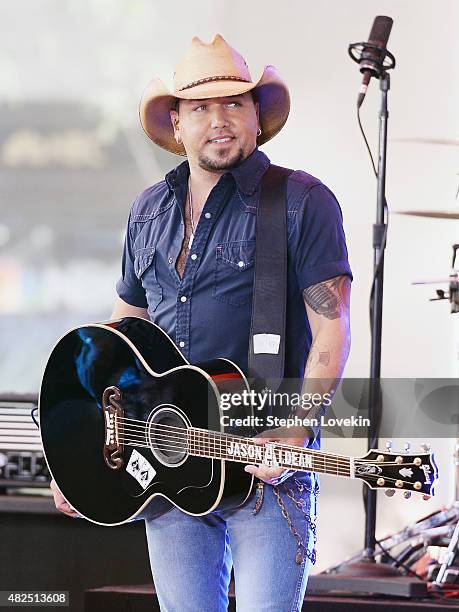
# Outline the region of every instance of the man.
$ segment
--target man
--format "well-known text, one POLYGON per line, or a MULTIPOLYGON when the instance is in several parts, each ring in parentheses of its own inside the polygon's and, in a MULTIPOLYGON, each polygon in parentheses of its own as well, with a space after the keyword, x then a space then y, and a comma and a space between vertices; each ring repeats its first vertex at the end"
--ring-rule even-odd
MULTIPOLYGON (((138 316, 153 320, 172 337, 191 364, 227 356, 247 372, 254 262, 255 224, 262 177, 271 162, 257 147, 272 138, 284 125, 290 108, 289 91, 273 66, 267 66, 259 79, 253 82, 244 59, 218 34, 209 45, 194 37, 190 50, 176 70, 173 94, 157 79, 144 92, 140 107, 141 124, 149 137, 164 149, 186 156, 188 160, 170 172, 165 179, 144 191, 133 204, 129 218, 117 299, 112 317, 138 316)), ((227 609, 230 572, 234 564, 237 605, 244 612, 301 610, 310 565, 314 560, 317 478, 313 475, 293 476, 277 468, 246 466, 259 480, 256 494, 243 507, 196 518, 173 508, 161 517, 146 521, 151 567, 161 609, 170 612, 220 612, 227 609)), ((287 191, 288 277, 285 377, 304 379, 302 393, 331 391, 331 382, 340 378, 349 350, 349 295, 351 278, 339 206, 330 191, 317 179, 299 170, 289 176, 287 191)), ((272 430, 263 434, 264 441, 281 438, 287 444, 319 446, 314 432, 301 428, 272 430)), ((53 484, 57 506, 69 515, 74 514, 53 484)))

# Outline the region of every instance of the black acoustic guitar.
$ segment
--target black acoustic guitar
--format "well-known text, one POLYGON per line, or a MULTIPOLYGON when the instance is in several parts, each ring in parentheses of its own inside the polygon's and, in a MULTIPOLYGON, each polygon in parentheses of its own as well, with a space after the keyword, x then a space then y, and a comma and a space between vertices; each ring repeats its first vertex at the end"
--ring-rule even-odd
POLYGON ((39 413, 41 437, 49 470, 67 501, 84 517, 98 524, 115 525, 132 520, 148 510, 150 517, 165 512, 172 503, 185 512, 194 515, 206 514, 218 508, 235 507, 244 503, 252 492, 254 477, 243 470, 246 464, 268 464, 295 470, 362 479, 373 489, 398 489, 432 495, 437 469, 431 453, 413 454, 370 451, 363 457, 356 458, 277 443, 259 444, 241 434, 244 430, 224 425, 247 417, 247 407, 232 406, 230 412, 221 410, 221 394, 249 392, 248 382, 237 365, 224 358, 194 365, 189 364, 169 336, 153 323, 137 317, 127 317, 119 320, 82 326, 71 330, 58 341, 47 362, 39 397, 39 413))

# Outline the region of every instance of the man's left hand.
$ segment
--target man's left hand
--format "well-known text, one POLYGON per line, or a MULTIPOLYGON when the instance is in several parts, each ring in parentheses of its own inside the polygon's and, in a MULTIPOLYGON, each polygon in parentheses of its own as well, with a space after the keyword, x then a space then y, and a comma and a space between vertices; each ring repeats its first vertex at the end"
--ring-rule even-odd
MULTIPOLYGON (((263 432, 258 436, 252 439, 255 443, 264 444, 271 442, 278 442, 281 444, 291 445, 301 447, 305 447, 309 439, 308 431, 304 428, 300 427, 280 427, 263 432)), ((261 463, 259 466, 249 465, 245 466, 245 471, 255 476, 266 483, 272 485, 278 485, 291 475, 293 471, 287 469, 275 467, 269 467, 261 463)))

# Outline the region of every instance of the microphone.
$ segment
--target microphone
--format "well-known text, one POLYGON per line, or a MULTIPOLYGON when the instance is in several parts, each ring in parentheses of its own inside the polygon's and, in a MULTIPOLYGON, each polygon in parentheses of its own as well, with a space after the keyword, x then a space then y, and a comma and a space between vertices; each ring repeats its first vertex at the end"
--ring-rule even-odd
POLYGON ((367 43, 354 43, 349 46, 349 53, 352 59, 360 64, 360 71, 363 75, 362 83, 359 91, 357 103, 358 109, 362 105, 371 77, 379 78, 384 70, 395 67, 395 58, 387 51, 386 47, 393 24, 393 19, 386 16, 377 16, 374 21, 367 43), (391 61, 391 65, 385 66, 384 63, 387 55, 391 61))

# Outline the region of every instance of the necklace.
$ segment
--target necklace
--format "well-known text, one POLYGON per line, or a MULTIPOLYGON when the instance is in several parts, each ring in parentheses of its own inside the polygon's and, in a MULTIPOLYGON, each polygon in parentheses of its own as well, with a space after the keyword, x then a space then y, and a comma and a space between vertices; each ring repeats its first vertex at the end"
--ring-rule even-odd
POLYGON ((190 211, 191 233, 191 235, 189 239, 188 246, 189 250, 191 250, 192 243, 194 238, 195 230, 195 228, 193 220, 193 212, 192 195, 191 190, 190 179, 189 177, 188 186, 188 192, 190 211))

